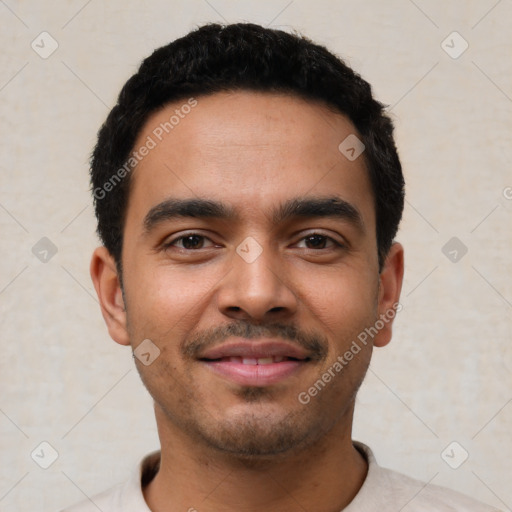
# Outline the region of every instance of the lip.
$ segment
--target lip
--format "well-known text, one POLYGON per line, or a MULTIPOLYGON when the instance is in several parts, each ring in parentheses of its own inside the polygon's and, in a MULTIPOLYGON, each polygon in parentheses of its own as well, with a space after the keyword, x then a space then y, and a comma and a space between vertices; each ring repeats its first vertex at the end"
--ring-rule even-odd
POLYGON ((256 341, 251 339, 235 338, 240 341, 232 341, 206 351, 199 356, 199 359, 206 359, 213 360, 231 357, 260 358, 273 357, 287 357, 299 360, 303 360, 308 359, 309 354, 299 346, 279 340, 270 340, 256 341))
POLYGON ((297 373, 307 365, 310 360, 307 353, 300 347, 278 340, 255 341, 248 339, 244 341, 233 341, 211 349, 200 355, 199 361, 215 373, 233 382, 243 386, 252 386, 263 387, 277 383, 297 373), (268 357, 285 358, 293 358, 265 364, 244 364, 240 361, 227 359, 231 358, 242 358, 259 359, 268 357))
POLYGON ((306 360, 287 360, 276 363, 272 363, 263 365, 250 365, 241 363, 226 361, 206 361, 204 360, 200 362, 204 364, 212 371, 217 374, 226 378, 231 381, 243 386, 248 386, 263 387, 275 384, 297 373, 308 364, 306 360))

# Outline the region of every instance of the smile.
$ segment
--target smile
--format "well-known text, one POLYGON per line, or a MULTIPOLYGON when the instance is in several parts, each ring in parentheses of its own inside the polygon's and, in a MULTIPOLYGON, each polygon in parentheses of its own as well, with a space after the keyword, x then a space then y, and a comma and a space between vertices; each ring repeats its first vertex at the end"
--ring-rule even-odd
POLYGON ((234 338, 226 343, 212 348, 199 355, 199 362, 205 365, 210 371, 223 378, 242 386, 267 386, 281 382, 302 370, 311 360, 311 354, 296 344, 277 339, 262 339, 256 340, 252 339, 234 338))
POLYGON ((216 361, 239 363, 246 365, 267 365, 275 363, 279 363, 285 360, 290 360, 291 358, 281 356, 263 357, 257 358, 232 356, 232 357, 223 358, 216 361))

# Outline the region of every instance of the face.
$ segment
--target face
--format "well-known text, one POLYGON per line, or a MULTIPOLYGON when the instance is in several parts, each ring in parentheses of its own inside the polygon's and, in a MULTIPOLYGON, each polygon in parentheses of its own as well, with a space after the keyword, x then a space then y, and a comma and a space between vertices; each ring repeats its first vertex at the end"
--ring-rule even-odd
POLYGON ((239 92, 197 97, 197 105, 167 133, 158 130, 183 103, 169 105, 151 117, 140 134, 135 149, 152 139, 157 143, 139 163, 133 173, 124 232, 122 260, 124 295, 120 290, 114 263, 103 248, 93 256, 92 273, 111 335, 117 342, 137 348, 144 340, 142 360, 134 358, 143 381, 155 401, 157 417, 168 428, 213 449, 243 457, 269 456, 308 446, 335 428, 350 429, 354 397, 367 369, 373 345, 384 345, 390 338, 391 319, 363 344, 360 336, 397 302, 401 283, 401 248, 395 245, 381 274, 378 269, 374 201, 363 155, 351 162, 338 149, 340 142, 357 131, 348 119, 318 104, 286 95, 239 92))

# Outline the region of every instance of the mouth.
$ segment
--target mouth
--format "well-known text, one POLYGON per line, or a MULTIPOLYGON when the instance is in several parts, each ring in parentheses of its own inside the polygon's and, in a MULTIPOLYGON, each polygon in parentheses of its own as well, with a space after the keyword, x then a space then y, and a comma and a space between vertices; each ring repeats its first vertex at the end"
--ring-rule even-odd
POLYGON ((227 362, 240 364, 247 365, 267 365, 271 364, 280 363, 284 361, 304 361, 309 360, 309 358, 303 359, 298 359, 286 356, 254 357, 229 356, 217 359, 201 359, 202 361, 213 362, 227 362))
POLYGON ((291 376, 295 375, 305 367, 312 359, 301 348, 282 342, 254 342, 254 340, 246 340, 241 342, 228 344, 212 349, 202 356, 198 360, 216 374, 230 381, 243 386, 268 386, 283 381, 291 376))

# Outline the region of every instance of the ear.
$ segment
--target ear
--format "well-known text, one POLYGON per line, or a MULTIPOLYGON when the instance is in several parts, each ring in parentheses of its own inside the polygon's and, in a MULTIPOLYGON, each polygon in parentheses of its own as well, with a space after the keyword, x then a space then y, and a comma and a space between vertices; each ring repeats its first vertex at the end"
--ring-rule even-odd
POLYGON ((130 345, 129 338, 126 326, 126 311, 115 260, 105 247, 99 247, 94 252, 91 259, 90 272, 91 276, 100 304, 103 317, 107 325, 110 335, 114 341, 122 345, 130 345))
POLYGON ((374 339, 374 346, 378 347, 382 347, 386 345, 390 342, 392 335, 392 326, 395 316, 402 308, 399 301, 402 285, 404 269, 404 251, 402 245, 394 242, 389 251, 380 274, 379 281, 378 315, 384 326, 378 332, 374 339))

